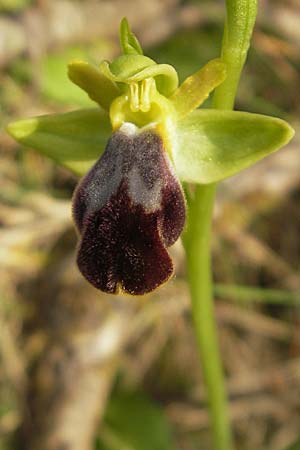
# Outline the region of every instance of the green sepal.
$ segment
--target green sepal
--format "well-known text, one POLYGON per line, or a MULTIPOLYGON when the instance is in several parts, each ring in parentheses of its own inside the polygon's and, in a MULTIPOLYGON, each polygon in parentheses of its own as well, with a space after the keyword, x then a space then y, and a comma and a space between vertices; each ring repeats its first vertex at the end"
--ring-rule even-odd
POLYGON ((170 98, 177 112, 179 118, 182 118, 202 104, 204 102, 211 92, 214 89, 223 82, 226 76, 226 66, 220 59, 216 59, 210 61, 202 68, 192 75, 187 78, 178 88, 170 98))
POLYGON ((111 103, 116 97, 120 95, 120 91, 116 84, 110 79, 105 76, 99 69, 84 61, 76 60, 70 62, 68 65, 68 75, 71 81, 87 92, 90 98, 106 110, 108 110, 111 103))
POLYGON ((136 37, 132 32, 129 26, 128 22, 126 18, 123 18, 120 24, 120 43, 122 50, 124 54, 138 54, 142 55, 143 53, 142 49, 137 38, 136 37))
POLYGON ((173 159, 177 175, 181 181, 203 184, 208 184, 216 182, 235 174, 245 168, 253 164, 286 144, 294 136, 294 130, 283 120, 267 116, 243 112, 206 109, 194 111, 183 120, 178 122, 176 144, 173 150, 173 159))
POLYGON ((35 149, 78 175, 83 175, 102 154, 108 139, 112 132, 108 115, 98 108, 94 109, 83 109, 76 111, 67 113, 51 115, 46 115, 18 121, 12 123, 7 126, 8 133, 16 140, 26 146, 35 149))

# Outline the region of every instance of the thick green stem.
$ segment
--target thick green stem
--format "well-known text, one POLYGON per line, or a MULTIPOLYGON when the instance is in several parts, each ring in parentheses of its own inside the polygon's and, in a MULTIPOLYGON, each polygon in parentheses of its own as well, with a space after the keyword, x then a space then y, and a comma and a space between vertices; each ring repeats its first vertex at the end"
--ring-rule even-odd
MULTIPOLYGON (((195 325, 196 334, 208 397, 215 450, 233 450, 233 445, 232 435, 230 426, 224 379, 217 334, 217 328, 215 320, 213 301, 211 265, 210 247, 211 235, 211 224, 216 184, 196 186, 194 198, 189 201, 189 224, 184 240, 186 248, 193 316, 195 325)), ((227 67, 227 78, 215 93, 213 105, 215 109, 232 109, 241 72, 245 61, 256 16, 256 0, 227 0, 226 4, 227 10, 227 15, 223 39, 222 58, 227 67)))

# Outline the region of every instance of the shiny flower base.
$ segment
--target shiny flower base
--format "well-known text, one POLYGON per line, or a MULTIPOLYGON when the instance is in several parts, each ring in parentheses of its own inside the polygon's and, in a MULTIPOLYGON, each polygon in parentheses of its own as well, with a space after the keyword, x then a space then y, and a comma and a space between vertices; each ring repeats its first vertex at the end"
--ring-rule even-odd
POLYGON ((152 130, 141 131, 132 124, 124 124, 110 139, 102 156, 82 180, 76 190, 73 201, 73 213, 76 224, 81 236, 77 260, 80 271, 93 286, 107 293, 117 293, 120 289, 128 294, 140 295, 151 291, 166 281, 173 274, 173 264, 166 248, 172 245, 181 234, 185 220, 185 203, 181 187, 174 174, 163 145, 162 139, 152 130))

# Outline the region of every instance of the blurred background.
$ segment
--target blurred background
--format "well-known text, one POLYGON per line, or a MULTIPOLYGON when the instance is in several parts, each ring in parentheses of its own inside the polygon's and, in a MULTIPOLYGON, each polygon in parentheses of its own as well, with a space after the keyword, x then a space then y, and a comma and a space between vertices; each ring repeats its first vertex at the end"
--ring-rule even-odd
MULTIPOLYGON (((66 65, 71 58, 80 58, 97 63, 103 59, 112 59, 119 53, 118 30, 120 18, 127 16, 147 55, 158 61, 175 65, 182 79, 219 54, 224 16, 224 2, 220 0, 98 0, 0 0, 0 268, 0 450, 212 450, 205 394, 191 320, 184 254, 181 244, 177 243, 172 250, 176 265, 176 277, 157 291, 142 298, 110 297, 94 290, 80 275, 75 265, 76 237, 70 214, 70 199, 77 181, 75 177, 31 149, 21 149, 2 129, 10 120, 41 114, 67 111, 92 105, 86 94, 67 80, 66 65)), ((299 450, 300 408, 300 143, 297 135, 288 146, 255 166, 221 184, 215 211, 213 248, 216 312, 230 403, 230 411, 238 450, 299 450)), ((298 130, 300 106, 300 0, 260 0, 258 19, 248 60, 241 82, 236 104, 237 109, 278 116, 287 120, 298 130)))

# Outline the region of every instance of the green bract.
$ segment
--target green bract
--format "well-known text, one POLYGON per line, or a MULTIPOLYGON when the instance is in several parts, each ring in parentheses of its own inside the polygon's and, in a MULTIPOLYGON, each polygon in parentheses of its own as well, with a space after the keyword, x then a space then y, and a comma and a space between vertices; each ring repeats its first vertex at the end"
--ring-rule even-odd
POLYGON ((197 110, 213 89, 222 83, 226 76, 226 66, 220 59, 210 61, 200 70, 186 79, 179 87, 177 73, 171 65, 159 64, 142 54, 142 50, 136 38, 130 30, 127 21, 123 19, 120 32, 121 46, 124 54, 111 63, 104 61, 97 67, 82 61, 74 61, 69 64, 69 76, 72 81, 87 92, 90 98, 99 104, 100 108, 83 110, 62 114, 44 116, 18 121, 8 125, 7 130, 16 140, 41 152, 79 175, 83 175, 101 155, 112 132, 117 130, 126 122, 130 122, 141 128, 147 127, 154 130, 162 137, 164 144, 180 180, 194 183, 207 184, 218 181, 234 174, 247 167, 283 146, 292 138, 294 131, 286 122, 277 118, 237 111, 197 110))

